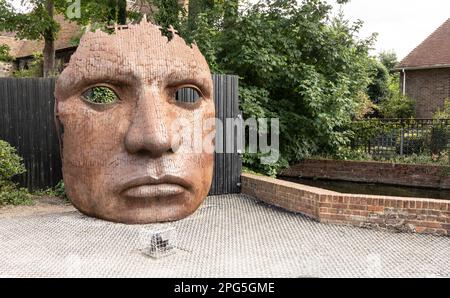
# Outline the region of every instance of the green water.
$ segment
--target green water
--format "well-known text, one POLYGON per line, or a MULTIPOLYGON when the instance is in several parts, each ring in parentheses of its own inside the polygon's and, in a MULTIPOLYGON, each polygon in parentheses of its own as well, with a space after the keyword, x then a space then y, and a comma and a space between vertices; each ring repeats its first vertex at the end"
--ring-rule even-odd
POLYGON ((306 185, 325 189, 342 193, 375 195, 396 196, 405 197, 428 198, 446 200, 450 200, 450 190, 443 190, 423 188, 398 186, 394 186, 382 184, 366 183, 342 181, 326 180, 321 180, 300 178, 280 177, 280 179, 306 185))

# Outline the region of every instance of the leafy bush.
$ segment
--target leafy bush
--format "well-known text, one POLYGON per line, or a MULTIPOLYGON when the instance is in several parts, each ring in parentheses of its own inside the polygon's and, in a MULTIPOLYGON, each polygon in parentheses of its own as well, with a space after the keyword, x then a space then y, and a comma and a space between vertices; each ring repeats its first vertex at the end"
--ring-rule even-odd
POLYGON ((7 62, 9 62, 13 60, 13 56, 12 58, 9 53, 10 49, 11 48, 8 45, 4 44, 1 45, 0 46, 0 61, 7 62))
POLYGON ((380 62, 374 59, 373 64, 373 68, 374 76, 372 77, 372 81, 368 87, 367 94, 369 96, 373 103, 378 104, 389 96, 389 89, 390 77, 388 69, 380 62))
MULTIPOLYGON (((430 139, 430 150, 433 155, 439 154, 447 149, 450 149, 450 128, 442 123, 438 122, 438 123, 432 127, 430 139)), ((442 108, 438 109, 433 115, 433 119, 437 120, 441 120, 450 119, 450 100, 446 99, 442 108)))
POLYGON ((54 188, 55 194, 58 197, 62 198, 66 200, 68 200, 67 196, 65 192, 65 188, 64 181, 61 180, 54 188))
POLYGON ((450 101, 447 97, 444 102, 442 110, 440 107, 433 115, 433 119, 439 120, 440 119, 450 119, 450 101))
POLYGON ((384 118, 410 118, 415 116, 415 101, 408 97, 401 94, 400 87, 399 79, 398 75, 391 75, 389 87, 390 91, 390 95, 379 103, 379 110, 384 118))
POLYGON ((16 154, 16 149, 6 142, 0 139, 0 206, 8 204, 16 205, 23 204, 31 204, 32 200, 28 193, 26 189, 22 188, 18 188, 16 184, 11 180, 15 175, 21 174, 25 172, 25 168, 22 162, 22 158, 16 154))
POLYGON ((0 140, 0 186, 9 183, 12 177, 23 173, 26 171, 24 166, 22 162, 22 158, 17 155, 15 148, 5 141, 0 140))
POLYGON ((447 127, 441 126, 434 126, 436 127, 432 127, 431 131, 430 142, 430 146, 429 148, 432 154, 438 154, 444 151, 447 147, 449 143, 450 135, 449 130, 447 127))
POLYGON ((366 144, 374 138, 383 134, 386 135, 390 135, 394 130, 398 129, 397 123, 383 121, 379 119, 366 119, 368 120, 356 121, 351 122, 347 129, 350 133, 349 136, 350 142, 354 147, 359 145, 366 144))
POLYGON ((31 205, 33 204, 33 200, 28 192, 25 188, 19 188, 14 184, 10 183, 0 187, 0 206, 5 205, 31 205))

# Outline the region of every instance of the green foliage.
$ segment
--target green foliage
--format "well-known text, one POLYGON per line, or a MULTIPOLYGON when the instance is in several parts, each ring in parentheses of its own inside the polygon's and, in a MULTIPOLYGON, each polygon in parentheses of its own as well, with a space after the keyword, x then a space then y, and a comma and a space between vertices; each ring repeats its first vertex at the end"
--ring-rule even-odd
POLYGON ((186 12, 182 6, 178 2, 178 0, 152 0, 152 5, 158 7, 158 9, 152 16, 156 23, 157 23, 164 28, 169 28, 167 27, 172 26, 175 28, 180 28, 184 19, 186 15, 186 12))
POLYGON ((244 165, 271 175, 284 165, 320 152, 336 152, 349 141, 348 134, 345 128, 360 113, 356 110, 361 106, 360 92, 365 92, 371 80, 372 62, 367 53, 374 39, 361 40, 356 37, 362 25, 360 22, 351 24, 340 15, 333 17, 331 7, 325 1, 315 0, 307 0, 299 4, 295 0, 260 1, 238 10, 235 1, 216 1, 212 8, 206 8, 196 15, 196 27, 182 26, 178 29, 187 40, 195 40, 208 61, 213 72, 236 74, 240 76, 240 92, 242 109, 245 118, 256 117, 275 117, 280 119, 280 142, 281 158, 280 162, 269 167, 260 164, 257 156, 244 156, 244 165))
POLYGON ((355 110, 355 119, 358 120, 364 119, 373 115, 378 112, 378 106, 374 103, 372 101, 369 96, 365 92, 361 91, 359 91, 355 99, 357 106, 355 110))
MULTIPOLYGON (((407 154, 408 155, 415 154, 419 155, 425 152, 427 143, 425 135, 420 135, 422 134, 417 135, 413 134, 413 135, 406 134, 404 135, 403 146, 403 152, 407 154)), ((402 140, 398 139, 395 145, 396 153, 400 155, 402 153, 401 150, 402 146, 401 141, 402 140)))
POLYGON ((371 83, 368 87, 367 93, 371 100, 375 103, 379 103, 385 99, 390 95, 389 82, 390 84, 390 78, 388 69, 380 62, 376 60, 373 60, 373 66, 374 75, 371 83))
MULTIPOLYGON (((15 31, 18 39, 26 39, 35 40, 44 38, 46 33, 50 32, 55 37, 59 29, 59 24, 53 20, 51 16, 48 13, 45 6, 48 0, 33 0, 25 1, 33 8, 28 12, 19 12, 11 6, 10 1, 4 0, 0 0, 0 18, 3 22, 0 22, 0 31, 15 31)), ((63 0, 54 0, 55 3, 59 2, 63 3, 63 0)))
POLYGON ((97 86, 99 87, 94 87, 90 89, 83 95, 86 100, 87 101, 92 103, 101 104, 106 104, 113 103, 117 101, 117 96, 112 89, 108 88, 109 87, 97 86))
POLYGON ((433 115, 433 119, 450 119, 450 101, 447 97, 444 102, 443 108, 439 108, 433 115))
POLYGON ((12 58, 9 53, 10 49, 11 48, 8 45, 4 44, 1 45, 0 46, 0 61, 7 62, 9 62, 13 60, 13 56, 12 58))
MULTIPOLYGON (((73 21, 81 25, 85 26, 89 25, 92 30, 99 29, 109 33, 107 27, 117 23, 118 24, 123 24, 127 22, 134 22, 138 20, 142 17, 141 14, 131 11, 127 11, 125 6, 126 2, 125 0, 104 0, 100 1, 92 0, 82 0, 80 3, 80 17, 71 19, 73 21)), ((67 9, 72 3, 68 2, 65 0, 58 0, 55 4, 56 11, 63 14, 68 18, 67 9)), ((151 3, 155 0, 142 0, 141 2, 151 3)))
POLYGON ((373 102, 377 104, 375 116, 385 118, 407 118, 414 117, 415 111, 415 104, 414 100, 402 95, 400 89, 400 81, 399 74, 392 71, 392 70, 398 62, 397 59, 397 55, 392 50, 387 52, 381 52, 378 57, 378 61, 374 61, 374 75, 373 80, 368 89, 368 94, 373 102))
MULTIPOLYGON (((430 148, 432 154, 439 154, 447 149, 450 149, 450 129, 447 125, 438 124, 433 126, 432 131, 431 129, 430 148)), ((438 109, 433 115, 433 119, 437 120, 441 120, 450 119, 450 99, 445 99, 443 107, 438 109)))
POLYGON ((388 69, 386 70, 392 71, 392 70, 398 63, 398 59, 397 54, 393 51, 384 51, 380 53, 378 57, 379 61, 388 69))
POLYGON ((352 122, 348 128, 348 131, 350 131, 349 136, 352 144, 360 143, 365 144, 374 138, 382 134, 389 134, 393 131, 399 128, 398 124, 390 122, 386 122, 378 119, 368 119, 361 121, 356 121, 352 122))
POLYGON ((43 56, 41 52, 37 53, 34 53, 33 57, 33 61, 29 65, 28 69, 17 70, 13 72, 13 77, 19 78, 34 77, 40 77, 42 76, 43 68, 43 56))
POLYGON ((22 162, 22 158, 17 155, 16 149, 3 140, 0 140, 0 185, 5 184, 10 181, 12 177, 21 174, 25 172, 25 168, 22 162))
POLYGON ((401 94, 400 87, 399 76, 394 74, 390 76, 389 89, 390 94, 388 98, 384 99, 379 105, 379 110, 384 118, 407 118, 414 117, 415 113, 415 101, 408 97, 401 94))
POLYGON ((64 198, 62 199, 68 200, 68 198, 66 194, 65 189, 64 181, 62 179, 54 188, 54 192, 55 196, 59 197, 60 198, 64 198))
POLYGON ((17 175, 21 174, 25 172, 25 168, 22 162, 22 158, 18 156, 14 147, 10 146, 7 142, 0 140, 0 206, 10 204, 14 205, 25 204, 31 204, 32 200, 27 191, 22 188, 18 188, 16 184, 12 182, 12 178, 17 175))
POLYGON ((190 0, 189 3, 189 13, 188 26, 190 30, 192 30, 198 28, 202 28, 201 24, 197 24, 197 19, 200 15, 206 11, 213 9, 214 7, 215 2, 220 2, 216 0, 190 0))
POLYGON ((13 184, 10 184, 0 187, 0 207, 6 205, 32 205, 34 202, 32 198, 28 192, 25 188, 19 188, 15 185, 13 184))
POLYGON ((430 141, 429 147, 432 154, 439 154, 444 151, 448 147, 450 148, 449 144, 450 136, 450 131, 448 127, 446 126, 437 125, 431 128, 431 135, 429 139, 430 141))
POLYGON ((67 201, 69 200, 65 192, 65 190, 64 181, 61 180, 55 187, 46 189, 47 190, 42 190, 33 192, 33 195, 40 196, 46 196, 57 197, 67 201))

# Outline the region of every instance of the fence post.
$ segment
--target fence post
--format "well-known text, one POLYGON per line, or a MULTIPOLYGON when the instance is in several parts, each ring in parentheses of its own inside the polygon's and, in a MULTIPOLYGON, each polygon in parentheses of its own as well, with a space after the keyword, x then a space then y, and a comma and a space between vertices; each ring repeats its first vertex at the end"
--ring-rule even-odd
POLYGON ((401 130, 400 147, 400 155, 403 156, 404 150, 404 130, 403 119, 401 119, 401 130))

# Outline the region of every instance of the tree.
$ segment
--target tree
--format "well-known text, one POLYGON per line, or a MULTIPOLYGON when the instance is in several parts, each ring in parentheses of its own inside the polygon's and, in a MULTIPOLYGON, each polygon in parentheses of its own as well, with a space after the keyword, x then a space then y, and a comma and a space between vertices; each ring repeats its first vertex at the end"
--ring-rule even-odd
POLYGON ((192 30, 196 29, 196 23, 198 15, 205 12, 205 11, 210 10, 213 8, 216 1, 212 0, 190 0, 188 10, 189 8, 188 25, 189 29, 192 30))
POLYGON ((398 63, 397 54, 393 51, 386 51, 380 53, 378 57, 378 62, 376 74, 368 92, 372 100, 378 97, 378 101, 373 101, 378 104, 378 112, 375 116, 387 118, 409 118, 414 116, 415 110, 415 102, 410 98, 401 94, 400 87, 400 80, 399 73, 392 70, 398 63))
POLYGON ((181 29, 183 25, 185 14, 184 8, 179 4, 177 0, 150 0, 150 3, 157 8, 152 17, 154 21, 164 28, 171 26, 179 30, 181 29))
POLYGON ((383 100, 379 105, 379 111, 382 117, 387 118, 407 118, 414 117, 415 111, 415 101, 412 99, 402 94, 400 90, 400 81, 396 75, 392 74, 389 78, 389 93, 388 97, 383 100))
POLYGON ((380 62, 374 59, 372 60, 373 66, 373 72, 372 81, 368 87, 367 93, 373 103, 378 104, 380 103, 390 95, 389 88, 390 77, 388 69, 380 62))
POLYGON ((44 47, 43 51, 44 59, 43 75, 48 76, 53 72, 55 56, 54 46, 54 42, 59 26, 53 19, 54 7, 54 0, 36 0, 22 1, 22 4, 29 3, 32 7, 31 12, 21 12, 12 7, 6 0, 0 0, 0 19, 2 20, 0 23, 0 30, 5 31, 12 31, 16 32, 18 38, 34 40, 43 39, 44 41, 44 47))
POLYGON ((388 71, 392 72, 393 68, 398 64, 398 59, 397 54, 393 51, 384 51, 380 53, 379 54, 378 59, 388 70, 388 71))
POLYGON ((213 72, 238 74, 240 78, 240 101, 245 117, 280 118, 280 147, 282 159, 275 165, 261 165, 257 156, 244 155, 244 163, 254 170, 272 174, 279 167, 314 154, 327 153, 334 154, 349 141, 347 127, 352 120, 357 117, 360 106, 368 104, 361 98, 361 94, 366 93, 368 86, 373 79, 373 60, 367 54, 375 38, 357 39, 362 22, 350 23, 342 15, 332 18, 332 7, 322 0, 305 0, 300 4, 293 0, 266 0, 235 10, 229 1, 198 14, 196 18, 196 27, 185 33, 185 38, 195 40, 208 61, 213 72), (233 21, 230 26, 225 26, 225 12, 233 11, 233 21))

